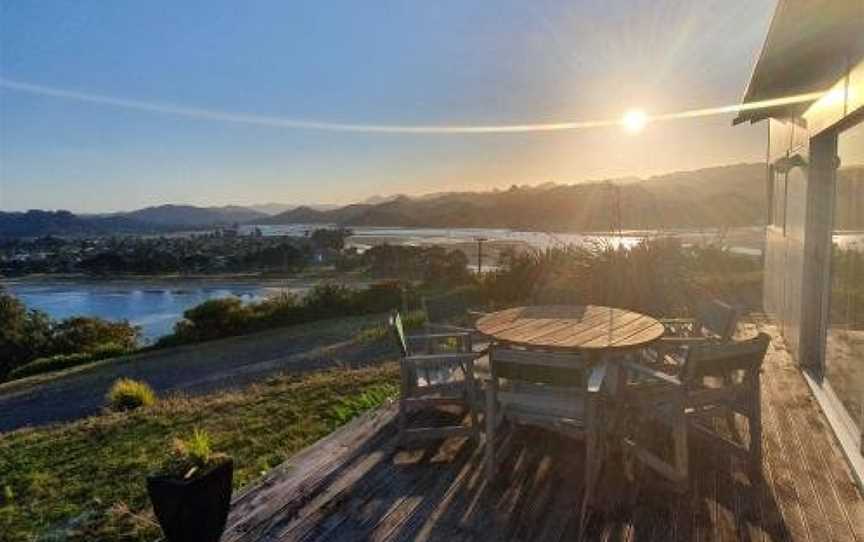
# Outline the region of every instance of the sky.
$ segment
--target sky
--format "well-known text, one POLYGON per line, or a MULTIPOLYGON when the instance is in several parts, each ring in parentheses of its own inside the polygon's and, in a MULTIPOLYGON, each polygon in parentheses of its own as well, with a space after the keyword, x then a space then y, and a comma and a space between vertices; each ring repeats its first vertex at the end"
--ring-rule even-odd
POLYGON ((147 2, 61 1, 22 2, 0 0, 0 210, 67 209, 78 212, 116 211, 161 204, 349 203, 372 195, 486 189, 551 181, 567 183, 765 160, 766 126, 730 126, 732 114, 651 123, 634 135, 616 125, 553 131, 502 133, 416 133, 321 129, 337 125, 474 126, 615 120, 634 108, 653 114, 736 104, 741 98, 770 22, 776 0, 578 0, 303 1, 153 0, 147 2), (325 124, 298 126, 294 121, 325 124))

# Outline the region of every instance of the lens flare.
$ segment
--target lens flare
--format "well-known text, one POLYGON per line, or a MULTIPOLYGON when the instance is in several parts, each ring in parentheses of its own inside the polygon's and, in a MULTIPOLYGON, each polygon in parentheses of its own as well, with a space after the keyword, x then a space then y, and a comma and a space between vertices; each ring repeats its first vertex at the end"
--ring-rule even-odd
POLYGON ((87 93, 4 78, 0 75, 0 89, 36 95, 104 105, 120 108, 211 121, 289 129, 302 129, 328 131, 393 134, 438 134, 442 135, 461 134, 496 134, 564 131, 622 126, 630 133, 638 133, 649 122, 696 118, 814 101, 825 95, 824 91, 733 105, 650 115, 640 110, 630 110, 620 119, 607 119, 536 123, 488 125, 466 124, 414 125, 388 124, 356 124, 247 114, 143 101, 119 97, 87 93))
POLYGON ((644 111, 636 109, 632 109, 625 113, 621 120, 621 123, 627 132, 636 134, 644 128, 648 121, 648 117, 644 111))

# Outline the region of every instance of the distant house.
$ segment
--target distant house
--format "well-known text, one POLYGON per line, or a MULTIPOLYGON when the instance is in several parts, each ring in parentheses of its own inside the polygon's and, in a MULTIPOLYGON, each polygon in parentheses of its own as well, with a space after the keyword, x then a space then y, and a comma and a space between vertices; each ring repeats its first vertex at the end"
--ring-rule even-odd
POLYGON ((770 204, 765 256, 764 308, 779 322, 786 345, 802 369, 861 483, 864 473, 862 450, 864 422, 864 0, 780 0, 743 100, 744 104, 825 91, 818 99, 792 104, 742 110, 734 123, 768 121, 767 184, 770 204))

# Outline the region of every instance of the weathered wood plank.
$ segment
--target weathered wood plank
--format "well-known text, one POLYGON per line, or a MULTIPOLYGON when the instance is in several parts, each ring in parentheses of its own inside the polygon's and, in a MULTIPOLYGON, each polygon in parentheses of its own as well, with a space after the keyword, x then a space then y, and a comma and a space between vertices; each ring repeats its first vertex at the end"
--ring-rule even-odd
MULTIPOLYGON (((395 434, 392 407, 355 422, 297 456, 262 482, 235 497, 225 541, 236 542, 302 540, 446 540, 567 540, 578 536, 583 477, 584 448, 581 443, 537 428, 504 427, 509 445, 502 459, 500 475, 493 484, 488 483, 483 471, 484 445, 474 446, 464 437, 422 443, 394 454, 395 434)), ((588 540, 633 541, 749 540, 754 541, 864 540, 864 503, 815 403, 809 399, 808 388, 782 351, 770 351, 763 369, 763 479, 761 486, 750 479, 744 463, 722 450, 695 439, 691 443, 692 486, 689 495, 678 497, 652 481, 660 477, 645 477, 633 499, 621 499, 621 507, 591 520, 588 540)), ((431 425, 451 425, 465 420, 448 409, 427 420, 431 425)), ((617 467, 612 467, 601 482, 605 492, 615 494, 617 467)), ((750 438, 745 422, 739 417, 738 438, 750 438)), ((729 439, 737 437, 733 432, 722 432, 729 439)), ((716 429, 725 431, 722 419, 716 429)))

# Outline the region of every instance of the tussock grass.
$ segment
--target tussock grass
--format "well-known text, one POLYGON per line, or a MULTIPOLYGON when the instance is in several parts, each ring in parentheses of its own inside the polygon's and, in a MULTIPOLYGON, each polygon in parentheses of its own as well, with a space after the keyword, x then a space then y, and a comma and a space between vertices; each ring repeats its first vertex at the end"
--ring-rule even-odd
POLYGON ((0 540, 99 540, 155 540, 159 535, 146 494, 145 475, 156 471, 170 456, 174 439, 200 429, 209 435, 213 450, 228 453, 235 459, 235 489, 251 483, 268 470, 362 412, 381 404, 395 393, 399 370, 395 363, 356 370, 337 369, 301 375, 276 377, 240 390, 197 397, 177 396, 164 398, 153 405, 126 412, 110 412, 68 424, 11 432, 0 438, 0 540))
POLYGON ((115 381, 106 396, 106 401, 108 405, 112 410, 119 411, 133 410, 140 407, 153 405, 156 401, 156 395, 150 386, 144 382, 134 380, 127 378, 122 378, 115 381))

